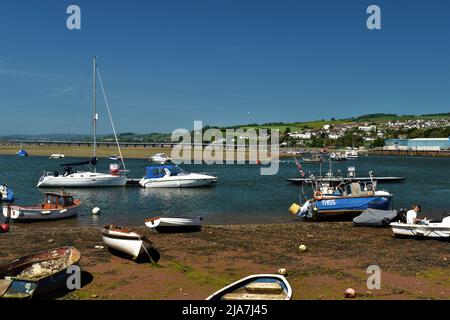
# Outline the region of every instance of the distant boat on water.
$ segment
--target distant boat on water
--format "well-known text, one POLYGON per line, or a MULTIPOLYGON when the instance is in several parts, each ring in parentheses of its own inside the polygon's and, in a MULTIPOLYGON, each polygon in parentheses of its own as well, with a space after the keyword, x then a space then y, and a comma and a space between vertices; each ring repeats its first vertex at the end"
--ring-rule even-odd
POLYGON ((161 164, 171 163, 172 161, 173 160, 164 153, 157 153, 149 158, 149 161, 161 164))
POLYGON ((27 157, 28 155, 27 151, 23 149, 20 149, 16 154, 17 157, 27 157))
POLYGON ((65 155, 63 154, 51 154, 49 157, 49 159, 61 159, 65 158, 65 155))

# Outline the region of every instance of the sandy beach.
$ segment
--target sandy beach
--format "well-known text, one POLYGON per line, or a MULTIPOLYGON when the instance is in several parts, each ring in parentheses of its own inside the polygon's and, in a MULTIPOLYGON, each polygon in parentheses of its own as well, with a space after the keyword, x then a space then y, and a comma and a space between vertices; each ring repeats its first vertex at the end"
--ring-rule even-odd
POLYGON ((276 273, 279 268, 287 268, 288 278, 294 292, 294 299, 343 299, 342 291, 350 287, 356 290, 358 299, 448 299, 450 295, 450 248, 447 242, 432 240, 393 239, 390 229, 373 229, 353 227, 351 223, 299 223, 290 224, 232 225, 209 225, 204 227, 201 232, 181 234, 157 234, 144 227, 132 228, 152 239, 161 256, 159 262, 153 265, 147 262, 138 263, 112 254, 105 248, 96 250, 95 246, 103 245, 99 228, 89 227, 64 227, 41 224, 14 224, 9 233, 0 235, 0 262, 4 263, 17 257, 38 251, 73 244, 82 254, 80 265, 83 271, 82 289, 72 292, 61 292, 50 298, 65 299, 205 299, 208 295, 222 287, 249 274, 262 273, 276 273), (382 269, 381 290, 368 290, 366 284, 367 277, 366 268, 374 263, 382 269), (307 251, 301 252, 297 249, 301 243, 307 246, 307 251))

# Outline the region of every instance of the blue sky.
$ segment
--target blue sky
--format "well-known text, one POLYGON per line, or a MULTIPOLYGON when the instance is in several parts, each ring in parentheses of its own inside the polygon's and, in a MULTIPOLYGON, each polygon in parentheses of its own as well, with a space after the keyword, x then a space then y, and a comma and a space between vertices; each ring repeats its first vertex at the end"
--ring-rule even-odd
MULTIPOLYGON (((1 0, 0 5, 0 95, 1 117, 0 134, 89 133, 91 105, 91 58, 96 54, 118 131, 147 132, 170 132, 176 128, 192 128, 194 120, 201 120, 206 124, 219 125, 340 118, 363 114, 380 112, 406 114, 450 112, 450 2, 446 0, 418 1, 394 0, 389 1, 337 0, 280 1, 242 0, 125 1, 1 0), (80 5, 82 13, 82 31, 69 31, 66 27, 66 8, 71 4, 80 5), (371 4, 380 5, 382 14, 382 30, 369 31, 366 26, 366 8, 371 4)), ((99 132, 111 133, 104 104, 99 100, 100 115, 99 132)))

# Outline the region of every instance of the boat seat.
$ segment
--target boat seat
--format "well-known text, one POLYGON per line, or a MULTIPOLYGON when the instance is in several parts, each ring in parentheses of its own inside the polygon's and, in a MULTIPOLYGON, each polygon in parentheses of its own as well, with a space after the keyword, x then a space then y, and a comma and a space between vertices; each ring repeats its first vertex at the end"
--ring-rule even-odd
POLYGON ((282 300, 286 299, 286 295, 284 294, 255 294, 247 293, 243 292, 245 293, 229 293, 223 296, 221 300, 282 300))
POLYGON ((284 291, 282 287, 279 283, 275 282, 270 282, 266 283, 262 282, 255 282, 257 283, 252 283, 248 285, 244 288, 247 293, 256 293, 263 294, 261 293, 272 294, 280 294, 284 291))

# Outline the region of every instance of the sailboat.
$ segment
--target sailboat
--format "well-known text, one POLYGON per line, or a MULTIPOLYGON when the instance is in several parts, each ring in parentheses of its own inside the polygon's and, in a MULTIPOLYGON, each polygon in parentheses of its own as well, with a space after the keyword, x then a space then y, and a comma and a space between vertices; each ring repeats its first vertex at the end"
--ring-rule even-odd
POLYGON ((124 170, 118 170, 117 165, 114 164, 110 166, 110 172, 107 173, 97 172, 96 167, 97 162, 96 151, 97 144, 96 139, 96 123, 98 119, 98 115, 96 111, 96 79, 98 74, 101 87, 105 100, 118 149, 120 154, 120 158, 123 159, 109 108, 108 101, 103 86, 100 74, 97 68, 96 57, 94 57, 93 60, 93 155, 92 159, 82 162, 62 164, 60 166, 65 168, 60 172, 56 171, 50 172, 45 172, 40 178, 37 187, 101 187, 122 186, 126 186, 127 177, 123 174, 126 170, 125 164, 122 159, 124 170), (90 165, 91 169, 90 171, 72 171, 72 166, 90 165))

